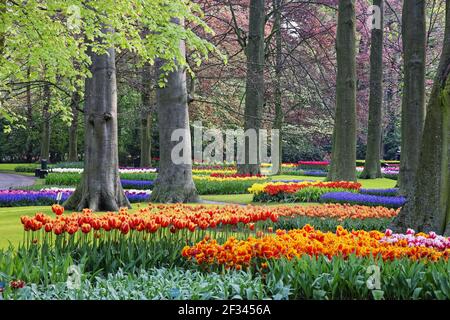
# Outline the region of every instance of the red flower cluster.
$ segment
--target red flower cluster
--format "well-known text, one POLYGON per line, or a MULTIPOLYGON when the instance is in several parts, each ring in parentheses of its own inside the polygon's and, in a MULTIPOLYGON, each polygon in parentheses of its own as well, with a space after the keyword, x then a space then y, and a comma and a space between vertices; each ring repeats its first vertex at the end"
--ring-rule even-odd
POLYGON ((330 164, 330 162, 328 161, 299 161, 298 164, 301 165, 318 166, 326 166, 330 164))
POLYGON ((264 188, 264 192, 272 196, 274 196, 280 193, 295 193, 301 189, 309 187, 322 188, 345 189, 353 190, 357 190, 361 188, 361 183, 341 181, 339 182, 325 182, 303 183, 299 183, 277 184, 269 184, 264 188))
POLYGON ((64 212, 64 207, 60 206, 62 205, 54 204, 52 207, 52 211, 57 215, 62 215, 64 212))
POLYGON ((24 288, 25 286, 25 282, 22 280, 18 280, 14 281, 11 281, 10 283, 10 287, 13 289, 17 289, 24 288))
POLYGON ((38 231, 42 229, 47 233, 52 232, 57 235, 64 233, 72 235, 79 231, 87 234, 93 231, 105 230, 103 231, 119 230, 122 234, 126 234, 133 230, 140 232, 145 231, 152 233, 156 232, 161 228, 169 228, 173 233, 179 230, 186 229, 193 232, 197 229, 204 230, 208 228, 215 228, 221 225, 233 225, 254 223, 260 221, 271 220, 275 223, 278 219, 278 214, 262 207, 258 209, 237 206, 215 207, 197 206, 197 207, 178 204, 172 205, 150 205, 147 208, 141 209, 136 213, 129 213, 126 208, 122 209, 117 213, 110 212, 100 215, 94 215, 91 210, 85 209, 82 214, 74 213, 64 216, 59 216, 53 218, 42 213, 36 213, 34 217, 23 216, 21 219, 25 231, 38 231))
POLYGON ((212 173, 211 172, 210 177, 221 178, 248 178, 252 177, 261 178, 267 177, 265 175, 257 174, 244 174, 232 173, 234 174, 226 173, 212 173))

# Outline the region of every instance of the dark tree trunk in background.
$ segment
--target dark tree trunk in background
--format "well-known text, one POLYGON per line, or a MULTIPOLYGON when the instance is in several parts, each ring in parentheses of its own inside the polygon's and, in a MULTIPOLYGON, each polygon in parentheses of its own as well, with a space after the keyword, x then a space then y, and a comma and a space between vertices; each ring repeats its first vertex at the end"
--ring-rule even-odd
POLYGON ((356 181, 356 53, 355 0, 340 0, 339 5, 336 47, 337 59, 336 101, 335 123, 333 133, 332 159, 329 172, 327 179, 331 181, 356 181))
POLYGON ((404 83, 402 104, 401 135, 402 133, 401 150, 401 159, 399 179, 400 194, 407 196, 411 193, 415 183, 415 178, 418 165, 420 144, 425 115, 425 51, 426 43, 425 0, 409 0, 403 2, 402 25, 403 52, 404 62, 404 83))
MULTIPOLYGON (((265 0, 250 0, 249 25, 248 43, 246 48, 247 64, 246 89, 244 124, 244 130, 253 129, 258 134, 261 124, 261 115, 264 104, 264 37, 265 15, 265 0)), ((256 164, 250 164, 250 154, 249 139, 245 138, 245 164, 238 164, 238 172, 241 174, 260 174, 260 160, 258 154, 256 164)))
MULTIPOLYGON (((151 196, 151 201, 155 202, 170 203, 178 203, 195 202, 199 201, 196 188, 192 176, 192 167, 191 140, 189 123, 188 102, 186 83, 186 72, 182 67, 167 74, 167 80, 165 88, 156 88, 156 98, 158 113, 160 152, 160 160, 159 173, 155 182, 155 186, 151 196), (179 144, 179 141, 171 141, 172 132, 177 129, 181 129, 185 130, 185 136, 183 141, 187 147, 183 149, 183 156, 187 159, 186 163, 176 164, 172 161, 171 153, 174 147, 179 144)), ((156 64, 158 79, 163 71, 161 69, 165 62, 157 59, 156 64)), ((185 44, 181 41, 180 48, 182 54, 185 54, 185 44)))
MULTIPOLYGON (((5 39, 5 35, 4 33, 0 31, 0 55, 2 55, 4 50, 5 39)), ((6 0, 0 0, 0 17, 1 17, 5 14, 6 10, 6 0)), ((3 21, 3 18, 2 19, 3 21)))
POLYGON ((43 121, 42 121, 41 144, 41 148, 40 159, 49 161, 50 147, 50 136, 51 132, 50 123, 50 115, 51 93, 50 86, 45 84, 43 91, 43 98, 44 102, 42 114, 43 121))
POLYGON ((142 69, 142 91, 141 96, 142 104, 141 117, 140 134, 141 142, 140 167, 151 167, 151 153, 152 131, 152 103, 151 94, 153 85, 152 80, 152 68, 147 62, 142 69))
POLYGON ((85 88, 86 92, 84 113, 85 121, 85 149, 84 170, 81 182, 72 196, 68 199, 64 205, 67 209, 79 210, 89 208, 95 211, 116 211, 121 207, 131 207, 122 188, 119 175, 118 150, 117 93, 115 59, 115 49, 109 48, 106 54, 99 55, 89 52, 92 62, 90 69, 93 77, 86 80, 85 88))
POLYGON ((450 0, 446 0, 446 22, 444 42, 444 47, 427 109, 427 114, 421 144, 420 154, 417 174, 411 197, 394 221, 392 228, 396 231, 404 232, 408 228, 412 228, 419 232, 426 232, 433 231, 450 237, 450 107, 450 0))
POLYGON ((382 177, 380 159, 381 161, 382 135, 382 125, 383 81, 383 36, 384 14, 384 0, 373 0, 373 5, 379 7, 381 12, 381 29, 372 28, 371 37, 370 68, 370 85, 369 108, 368 131, 366 156, 364 169, 361 175, 362 179, 374 179, 382 177))
POLYGON ((274 95, 275 109, 275 117, 273 127, 274 129, 278 129, 280 134, 279 155, 278 168, 277 172, 281 173, 282 163, 282 129, 284 118, 282 107, 282 91, 281 87, 282 65, 282 41, 281 18, 281 12, 282 4, 283 0, 273 0, 273 7, 275 19, 274 18, 275 39, 276 44, 275 63, 275 91, 274 95))
MULTIPOLYGON (((26 102, 27 128, 31 129, 33 126, 33 112, 31 88, 30 84, 27 85, 26 94, 26 102)), ((26 154, 27 162, 32 162, 33 160, 33 146, 32 135, 27 135, 26 146, 26 154)), ((28 72, 27 73, 29 79, 30 73, 30 68, 28 68, 28 72)))
POLYGON ((68 162, 78 162, 78 125, 79 113, 78 109, 80 102, 80 96, 79 92, 75 91, 72 95, 71 104, 72 116, 73 116, 69 130, 69 147, 68 162))

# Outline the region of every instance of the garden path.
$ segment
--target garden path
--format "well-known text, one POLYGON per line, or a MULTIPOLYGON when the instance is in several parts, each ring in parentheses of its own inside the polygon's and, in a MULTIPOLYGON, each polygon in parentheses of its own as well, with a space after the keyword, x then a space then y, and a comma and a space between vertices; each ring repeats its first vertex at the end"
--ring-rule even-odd
POLYGON ((18 175, 14 174, 0 173, 0 190, 2 189, 6 189, 18 187, 24 187, 34 185, 35 181, 34 177, 18 175))

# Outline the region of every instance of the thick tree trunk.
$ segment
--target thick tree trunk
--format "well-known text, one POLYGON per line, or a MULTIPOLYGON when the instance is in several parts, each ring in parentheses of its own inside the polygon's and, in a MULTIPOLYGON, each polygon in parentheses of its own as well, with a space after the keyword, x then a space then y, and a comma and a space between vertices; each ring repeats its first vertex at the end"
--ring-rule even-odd
POLYGON ((276 48, 275 65, 275 91, 274 95, 275 109, 274 129, 278 129, 280 134, 279 136, 280 140, 279 149, 279 158, 277 172, 281 174, 282 162, 282 129, 284 118, 282 107, 282 91, 281 87, 282 65, 282 42, 281 19, 281 12, 282 4, 283 0, 273 0, 273 7, 275 19, 274 23, 275 33, 276 48))
POLYGON ((416 172, 418 167, 420 143, 422 134, 425 115, 425 49, 426 45, 425 0, 409 0, 403 2, 402 27, 403 50, 404 64, 404 83, 402 105, 402 124, 401 132, 402 136, 401 147, 401 159, 399 179, 400 194, 407 196, 411 193, 415 183, 416 172))
POLYGON ((332 160, 327 180, 335 181, 339 180, 352 181, 356 181, 356 53, 355 0, 340 0, 339 7, 336 46, 337 60, 336 99, 335 126, 334 124, 333 139, 332 160))
POLYGON ((141 97, 142 101, 141 122, 141 144, 140 167, 151 167, 151 153, 152 131, 152 106, 151 91, 152 87, 151 66, 146 63, 142 69, 142 92, 141 97))
POLYGON ((382 123, 383 71, 383 42, 384 8, 384 0, 373 0, 373 5, 379 7, 381 14, 380 19, 381 29, 373 28, 371 34, 370 72, 370 85, 369 108, 368 132, 365 166, 360 178, 367 179, 382 178, 380 158, 381 160, 382 136, 382 123))
MULTIPOLYGON (((246 91, 245 104, 244 127, 245 131, 249 130, 256 130, 257 136, 261 125, 261 115, 264 104, 264 65, 265 61, 264 52, 265 0, 250 0, 249 25, 248 43, 246 48, 247 64, 246 91)), ((250 139, 245 138, 245 155, 243 164, 238 164, 238 172, 242 174, 260 174, 260 161, 258 151, 256 156, 257 160, 256 163, 251 164, 250 145, 250 139)))
POLYGON ((71 105, 72 115, 73 116, 69 130, 69 147, 68 162, 77 162, 78 160, 78 119, 79 113, 78 108, 80 101, 80 95, 76 90, 72 95, 71 105))
POLYGON ((121 207, 131 207, 129 202, 125 195, 121 185, 119 174, 118 155, 117 89, 116 84, 115 51, 111 47, 106 54, 99 55, 89 52, 92 62, 90 69, 92 77, 86 80, 85 91, 86 89, 84 114, 85 120, 85 149, 84 170, 81 182, 72 196, 68 199, 64 205, 67 209, 81 210, 86 207, 96 211, 116 211, 121 207))
MULTIPOLYGON (((156 88, 156 98, 158 113, 160 152, 160 163, 159 172, 151 198, 152 202, 173 203, 178 203, 195 202, 199 201, 196 188, 192 176, 192 171, 191 138, 189 124, 188 101, 186 83, 186 71, 181 67, 176 70, 171 72, 167 76, 167 80, 165 88, 156 88), (184 130, 184 135, 182 143, 184 144, 183 155, 184 161, 180 163, 174 163, 172 156, 172 151, 180 142, 171 140, 173 132, 178 129, 184 130)), ((157 59, 156 64, 158 79, 162 72, 162 68, 165 62, 157 59)), ((181 41, 180 48, 182 54, 185 54, 185 44, 181 41)))
POLYGON ((41 148, 40 159, 49 161, 50 145, 50 136, 51 132, 50 123, 50 110, 49 112, 51 101, 51 91, 49 85, 45 85, 43 91, 43 98, 44 102, 42 114, 43 120, 42 124, 41 141, 41 148))
POLYGON ((433 231, 450 236, 450 108, 450 0, 446 0, 446 28, 444 40, 444 46, 429 103, 421 145, 418 168, 415 182, 411 196, 407 203, 393 223, 392 228, 396 231, 402 232, 409 228, 425 232, 433 231))

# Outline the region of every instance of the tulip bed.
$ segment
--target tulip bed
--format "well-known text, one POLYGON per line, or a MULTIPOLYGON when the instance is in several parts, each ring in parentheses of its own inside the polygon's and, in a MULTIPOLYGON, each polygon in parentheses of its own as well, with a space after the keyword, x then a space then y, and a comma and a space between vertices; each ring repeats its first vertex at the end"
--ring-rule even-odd
POLYGON ((361 187, 361 184, 352 182, 324 182, 316 181, 312 182, 308 181, 302 181, 298 182, 272 182, 260 184, 255 184, 247 190, 254 195, 253 202, 318 202, 323 194, 333 191, 341 191, 358 192, 361 187))
POLYGON ((405 234, 395 234, 385 227, 400 210, 386 208, 332 204, 308 206, 252 206, 160 205, 150 204, 133 212, 123 209, 116 213, 94 213, 87 209, 80 213, 64 214, 64 209, 57 205, 52 207, 54 215, 37 213, 33 216, 23 216, 24 242, 17 248, 0 251, 0 280, 9 284, 4 293, 6 298, 23 299, 115 299, 119 298, 138 299, 232 299, 379 299, 412 298, 433 299, 450 297, 450 292, 445 284, 449 273, 450 239, 433 234, 415 234, 411 229, 405 234), (69 290, 66 284, 68 268, 71 264, 79 266, 82 276, 82 290, 69 290), (381 267, 382 290, 369 290, 366 284, 368 266, 381 267), (290 230, 288 224, 295 221, 307 222, 315 225, 304 224, 290 230), (351 231, 340 226, 353 223, 358 227, 351 231), (381 231, 372 230, 373 221, 378 221, 381 231))
POLYGON ((324 256, 330 259, 337 256, 345 259, 352 255, 365 258, 370 257, 379 258, 383 260, 392 260, 404 258, 409 258, 413 260, 428 261, 448 260, 450 253, 450 239, 442 237, 437 238, 435 233, 414 235, 413 230, 409 231, 409 236, 395 235, 389 230, 384 233, 376 231, 348 231, 339 226, 335 233, 318 231, 311 226, 307 225, 301 229, 287 231, 283 230, 277 230, 275 235, 263 235, 259 237, 250 237, 244 241, 232 237, 222 244, 214 239, 206 238, 193 246, 185 246, 182 252, 183 257, 200 265, 223 265, 226 269, 233 268, 239 270, 245 267, 267 267, 267 260, 272 260, 300 258, 306 254, 312 257, 324 256))

